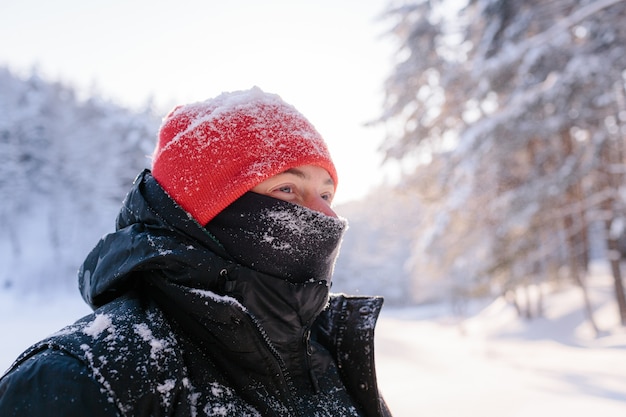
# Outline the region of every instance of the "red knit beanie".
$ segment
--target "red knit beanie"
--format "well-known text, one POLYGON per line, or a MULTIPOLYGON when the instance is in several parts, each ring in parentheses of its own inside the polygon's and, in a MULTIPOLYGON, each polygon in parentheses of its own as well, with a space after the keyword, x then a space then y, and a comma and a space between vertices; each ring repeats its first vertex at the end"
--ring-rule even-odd
POLYGON ((153 156, 152 173, 155 179, 173 199, 202 225, 206 224, 217 214, 245 193, 263 181, 288 169, 309 164, 325 168, 337 186, 337 174, 326 145, 319 133, 294 107, 284 102, 279 96, 266 93, 256 87, 249 90, 222 94, 212 100, 175 107, 164 119, 158 135, 158 142, 153 156))

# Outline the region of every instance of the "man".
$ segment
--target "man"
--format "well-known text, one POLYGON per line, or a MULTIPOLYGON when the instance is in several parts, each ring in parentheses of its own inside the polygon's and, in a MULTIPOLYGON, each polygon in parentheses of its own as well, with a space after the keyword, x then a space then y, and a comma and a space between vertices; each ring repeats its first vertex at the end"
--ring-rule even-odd
POLYGON ((346 224, 330 207, 337 185, 337 175, 325 143, 313 126, 296 110, 276 96, 257 89, 223 94, 213 99, 175 108, 162 122, 151 170, 140 174, 126 198, 117 220, 116 231, 103 237, 83 263, 78 275, 81 293, 94 312, 24 352, 0 382, 0 416, 390 416, 376 385, 373 343, 374 325, 383 300, 376 298, 329 295, 332 272, 346 224))

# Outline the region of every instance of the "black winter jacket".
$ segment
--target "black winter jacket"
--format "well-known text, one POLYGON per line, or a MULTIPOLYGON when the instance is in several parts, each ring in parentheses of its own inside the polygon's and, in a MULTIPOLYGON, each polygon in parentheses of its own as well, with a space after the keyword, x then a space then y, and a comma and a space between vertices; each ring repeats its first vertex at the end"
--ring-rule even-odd
MULTIPOLYGON (((173 202, 146 170, 139 178, 126 199, 117 221, 117 231, 104 237, 86 259, 79 274, 81 291, 86 301, 95 308, 94 312, 35 345, 23 353, 0 381, 0 415, 7 416, 251 416, 363 415, 368 417, 391 416, 377 388, 374 364, 374 326, 383 300, 378 298, 331 295, 328 305, 312 323, 301 323, 295 316, 289 333, 297 336, 287 352, 279 352, 255 317, 234 298, 228 295, 228 287, 233 280, 258 279, 262 273, 235 263, 208 233, 173 202)), ((303 294, 316 294, 316 287, 303 294)), ((285 294, 297 291, 286 287, 285 294)))

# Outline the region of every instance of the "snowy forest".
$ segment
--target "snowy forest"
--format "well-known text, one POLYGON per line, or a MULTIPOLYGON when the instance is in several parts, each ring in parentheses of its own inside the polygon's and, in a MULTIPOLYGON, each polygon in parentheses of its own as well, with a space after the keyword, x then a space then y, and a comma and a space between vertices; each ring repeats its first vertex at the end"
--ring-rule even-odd
POLYGON ((112 230, 115 218, 125 193, 134 178, 147 163, 147 157, 153 148, 153 139, 160 120, 148 110, 142 113, 135 113, 95 97, 80 101, 71 87, 41 79, 35 73, 27 79, 19 79, 4 68, 0 72, 0 187, 0 281, 5 289, 12 288, 23 291, 36 289, 43 291, 75 289, 77 268, 82 259, 102 234, 112 230))
MULTIPOLYGON (((482 294, 499 294, 509 299, 524 316, 542 315, 542 294, 529 298, 528 288, 546 288, 540 284, 568 281, 584 289, 590 261, 601 258, 610 263, 621 323, 626 326, 626 309, 621 266, 626 214, 624 180, 626 172, 625 148, 626 122, 626 3, 618 0, 574 0, 544 1, 470 0, 465 6, 452 11, 447 1, 414 1, 391 9, 386 16, 393 24, 391 32, 399 45, 394 70, 386 82, 386 105, 379 121, 387 126, 388 136, 383 146, 387 158, 411 160, 416 168, 402 181, 405 192, 420 196, 420 220, 412 237, 409 270, 412 287, 428 280, 447 282, 448 293, 459 298, 482 294)), ((587 311, 593 325, 592 308, 587 300, 587 311)))
MULTIPOLYGON (((385 85, 386 98, 379 119, 370 122, 387 127, 381 150, 388 159, 402 162, 405 175, 393 190, 373 190, 365 200, 346 203, 336 210, 351 221, 335 271, 334 291, 384 295, 388 303, 399 306, 445 301, 459 306, 476 297, 505 297, 524 318, 542 316, 545 288, 573 284, 579 287, 593 325, 593 307, 584 294, 590 262, 605 259, 610 265, 621 323, 626 325, 626 306, 621 267, 626 231, 626 195, 623 185, 626 172, 626 2, 617 0, 578 0, 540 1, 472 0, 458 8, 447 1, 413 1, 390 6, 382 16, 397 47, 394 68, 385 85)), ((43 79, 35 72, 25 79, 0 68, 0 264, 0 287, 15 290, 74 290, 77 266, 102 234, 111 231, 119 206, 135 175, 147 166, 161 117, 148 105, 141 111, 127 109, 94 96, 80 99, 71 86, 43 79)))

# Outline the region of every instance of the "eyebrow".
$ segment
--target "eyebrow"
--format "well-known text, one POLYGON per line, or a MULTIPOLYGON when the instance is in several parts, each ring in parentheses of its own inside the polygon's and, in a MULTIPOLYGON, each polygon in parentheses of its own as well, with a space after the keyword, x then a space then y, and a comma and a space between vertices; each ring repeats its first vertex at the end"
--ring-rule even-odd
MULTIPOLYGON (((283 172, 282 174, 292 174, 298 177, 303 179, 307 179, 308 177, 305 172, 297 168, 290 168, 283 172)), ((328 178, 326 182, 326 184, 330 185, 334 185, 334 182, 332 178, 328 178)))

